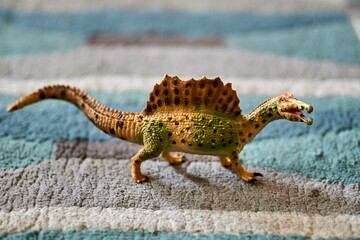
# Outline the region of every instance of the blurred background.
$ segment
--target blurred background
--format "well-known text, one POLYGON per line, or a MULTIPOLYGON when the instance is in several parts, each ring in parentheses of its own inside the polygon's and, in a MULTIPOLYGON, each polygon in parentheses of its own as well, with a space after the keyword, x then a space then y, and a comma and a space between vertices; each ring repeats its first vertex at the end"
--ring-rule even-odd
POLYGON ((0 238, 17 232, 19 240, 33 235, 45 239, 98 237, 161 239, 239 239, 283 239, 287 236, 297 236, 301 239, 314 238, 360 238, 360 190, 360 0, 253 0, 249 1, 217 0, 123 0, 0 0, 0 238), (186 163, 176 167, 158 159, 149 160, 142 165, 144 173, 150 177, 150 182, 142 185, 136 184, 131 180, 129 160, 139 148, 108 136, 95 127, 78 109, 67 103, 56 101, 47 101, 10 114, 6 112, 6 106, 19 97, 47 84, 63 83, 80 87, 108 106, 125 111, 142 111, 155 83, 160 82, 165 73, 182 79, 220 76, 225 83, 231 82, 241 100, 240 107, 246 113, 268 98, 288 91, 314 107, 312 126, 280 120, 270 124, 243 150, 240 156, 246 168, 264 174, 263 180, 254 185, 243 183, 231 172, 221 167, 215 157, 187 155, 186 163))
POLYGON ((259 80, 259 84, 270 84, 272 80, 316 80, 352 79, 360 77, 360 48, 359 44, 360 24, 360 2, 353 0, 287 0, 219 1, 211 0, 189 1, 150 1, 80 0, 76 1, 14 0, 2 0, 0 6, 0 78, 5 79, 48 79, 98 77, 99 82, 104 77, 116 77, 111 80, 134 89, 152 86, 154 82, 159 81, 165 73, 178 76, 184 79, 192 77, 199 78, 205 75, 210 77, 221 76, 224 81, 239 81, 242 77, 245 82, 259 80), (150 85, 143 85, 142 81, 150 81, 150 85))

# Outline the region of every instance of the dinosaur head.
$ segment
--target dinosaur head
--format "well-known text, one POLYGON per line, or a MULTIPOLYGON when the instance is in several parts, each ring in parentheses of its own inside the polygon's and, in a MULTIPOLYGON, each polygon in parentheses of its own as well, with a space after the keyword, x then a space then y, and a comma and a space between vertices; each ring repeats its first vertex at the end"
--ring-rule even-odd
POLYGON ((276 98, 277 104, 277 111, 279 115, 283 118, 291 121, 295 121, 304 122, 309 125, 311 125, 313 121, 313 119, 305 116, 302 111, 305 110, 310 114, 313 110, 313 106, 300 101, 298 99, 294 98, 293 94, 287 93, 286 93, 276 98))

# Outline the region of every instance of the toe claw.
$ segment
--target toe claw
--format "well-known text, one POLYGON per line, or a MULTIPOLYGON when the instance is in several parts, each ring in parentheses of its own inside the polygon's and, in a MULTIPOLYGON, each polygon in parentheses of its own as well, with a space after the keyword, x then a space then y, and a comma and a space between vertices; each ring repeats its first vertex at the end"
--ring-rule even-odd
POLYGON ((258 176, 263 177, 263 174, 255 172, 253 174, 254 176, 258 176))
POLYGON ((136 183, 141 183, 149 181, 149 177, 145 176, 141 178, 136 180, 136 183))

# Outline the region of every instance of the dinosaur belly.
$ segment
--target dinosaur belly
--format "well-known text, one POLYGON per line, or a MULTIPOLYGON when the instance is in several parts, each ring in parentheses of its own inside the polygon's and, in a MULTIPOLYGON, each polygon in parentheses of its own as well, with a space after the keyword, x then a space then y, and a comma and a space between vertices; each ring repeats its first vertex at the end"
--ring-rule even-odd
POLYGON ((237 125, 224 118, 211 116, 211 115, 204 116, 198 115, 194 115, 186 121, 176 121, 168 122, 167 126, 171 135, 168 140, 169 142, 167 149, 170 151, 179 151, 198 154, 213 155, 222 155, 230 152, 239 146, 240 142, 238 129, 237 125))

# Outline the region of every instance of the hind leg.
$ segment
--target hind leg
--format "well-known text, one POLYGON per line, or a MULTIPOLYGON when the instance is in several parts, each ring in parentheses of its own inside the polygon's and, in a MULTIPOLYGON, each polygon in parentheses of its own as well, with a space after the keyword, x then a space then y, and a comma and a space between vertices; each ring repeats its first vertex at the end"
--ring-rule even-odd
POLYGON ((185 157, 183 155, 177 154, 170 154, 169 152, 165 151, 164 150, 161 154, 161 156, 165 159, 171 164, 175 165, 180 164, 184 161, 185 157))

